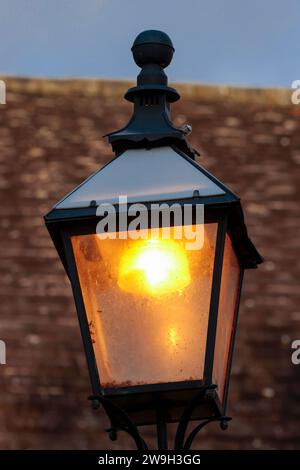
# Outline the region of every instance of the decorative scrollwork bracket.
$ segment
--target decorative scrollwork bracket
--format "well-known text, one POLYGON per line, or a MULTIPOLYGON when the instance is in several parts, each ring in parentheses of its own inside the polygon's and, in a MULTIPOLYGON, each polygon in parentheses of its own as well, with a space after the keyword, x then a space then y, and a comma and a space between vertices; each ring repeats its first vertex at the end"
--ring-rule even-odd
MULTIPOLYGON (((179 451, 185 451, 190 449, 198 433, 208 424, 212 422, 219 422, 222 430, 228 429, 228 423, 232 418, 219 414, 204 418, 195 427, 186 438, 187 428, 192 416, 193 412, 208 392, 215 389, 216 385, 211 385, 203 388, 185 408, 179 421, 175 437, 174 450, 179 451)), ((110 439, 113 441, 117 440, 118 432, 123 431, 131 436, 135 443, 137 450, 142 451, 148 450, 148 446, 142 437, 137 427, 126 412, 120 407, 115 404, 110 400, 99 395, 93 395, 88 398, 92 403, 92 408, 97 409, 102 405, 110 421, 110 427, 107 431, 110 439)), ((157 424, 158 450, 168 450, 167 435, 167 424, 162 413, 157 409, 157 424)))

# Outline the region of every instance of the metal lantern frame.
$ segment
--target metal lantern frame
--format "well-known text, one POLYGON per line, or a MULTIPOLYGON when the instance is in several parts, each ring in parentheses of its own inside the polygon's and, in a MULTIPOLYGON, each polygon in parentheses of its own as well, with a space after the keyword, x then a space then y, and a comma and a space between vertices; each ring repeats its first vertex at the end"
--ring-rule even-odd
MULTIPOLYGON (((98 370, 76 264, 70 237, 80 235, 95 234, 97 225, 101 217, 97 216, 97 203, 92 199, 87 207, 61 209, 56 207, 45 216, 45 222, 71 283, 74 297, 90 376, 92 391, 91 399, 93 407, 103 406, 112 423, 109 432, 111 440, 116 439, 118 430, 124 430, 132 436, 138 449, 144 450, 148 447, 138 431, 138 425, 157 424, 158 449, 168 449, 166 423, 179 422, 174 447, 177 451, 190 448, 195 437, 204 425, 212 421, 219 421, 223 430, 227 427, 227 423, 230 419, 226 414, 231 367, 244 269, 254 268, 263 260, 248 237, 239 198, 194 161, 195 152, 186 141, 184 132, 170 124, 165 115, 163 120, 168 129, 160 132, 159 137, 155 133, 155 122, 161 118, 160 106, 168 110, 170 101, 177 99, 177 92, 159 81, 157 74, 153 84, 144 84, 148 77, 138 80, 139 86, 127 93, 126 98, 135 103, 135 114, 126 127, 109 135, 109 139, 117 155, 114 161, 130 148, 151 148, 167 145, 198 169, 223 190, 223 195, 202 197, 197 190, 190 199, 155 200, 155 203, 189 205, 194 208, 198 204, 204 205, 204 224, 218 223, 215 250, 207 335, 203 380, 196 380, 107 388, 101 386, 101 377, 98 370), (240 268, 238 291, 234 310, 223 397, 219 397, 217 388, 213 381, 213 372, 224 250, 226 233, 230 237, 240 268), (190 420, 199 420, 200 424, 185 438, 187 427, 190 420), (160 99, 153 99, 154 107, 149 106, 149 97, 152 93, 160 99), (153 114, 149 120, 149 113, 153 114), (143 120, 145 114, 148 118, 143 120)), ((144 53, 144 58, 137 61, 138 65, 149 68, 149 62, 162 72, 164 67, 158 59, 158 50, 162 56, 171 50, 169 37, 160 32, 150 31, 138 36, 133 49, 134 54, 144 53)), ((142 203, 147 207, 149 219, 151 215, 151 200, 142 203)), ((118 222, 119 206, 115 204, 118 232, 118 222)))

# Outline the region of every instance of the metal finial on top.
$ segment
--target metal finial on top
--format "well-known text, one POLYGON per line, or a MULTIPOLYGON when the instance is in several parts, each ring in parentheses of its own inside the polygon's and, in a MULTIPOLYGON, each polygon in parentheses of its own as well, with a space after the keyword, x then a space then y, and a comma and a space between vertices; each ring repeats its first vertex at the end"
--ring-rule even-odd
POLYGON ((180 96, 176 90, 168 86, 168 79, 164 69, 170 64, 175 50, 171 40, 166 33, 156 30, 148 30, 139 34, 136 38, 131 49, 135 63, 142 69, 137 78, 137 86, 130 88, 123 97, 134 104, 134 113, 127 126, 115 132, 108 134, 108 139, 117 154, 130 148, 149 148, 161 146, 172 145, 177 147, 193 159, 196 152, 189 144, 186 139, 188 132, 186 128, 177 128, 172 124, 170 110, 170 104, 178 100, 180 96))
POLYGON ((156 30, 148 30, 139 34, 136 38, 131 49, 132 51, 135 62, 140 68, 147 64, 156 64, 165 69, 171 62, 175 49, 169 36, 164 32, 156 30))

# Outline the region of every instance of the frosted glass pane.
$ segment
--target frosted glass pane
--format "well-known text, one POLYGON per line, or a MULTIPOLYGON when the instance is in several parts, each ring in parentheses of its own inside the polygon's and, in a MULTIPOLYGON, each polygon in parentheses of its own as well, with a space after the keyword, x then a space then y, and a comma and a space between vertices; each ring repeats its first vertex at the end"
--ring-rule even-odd
POLYGON ((204 243, 202 248, 196 251, 187 250, 183 240, 152 240, 110 239, 100 240, 96 234, 75 236, 71 239, 101 382, 104 387, 119 387, 132 385, 202 379, 204 363, 217 228, 217 224, 206 224, 204 231, 204 243))
POLYGON ((215 351, 213 374, 213 381, 218 387, 218 393, 221 400, 223 400, 225 382, 232 331, 236 303, 237 301, 240 273, 240 269, 238 261, 233 249, 229 235, 227 234, 226 236, 223 261, 221 285, 219 305, 215 351))

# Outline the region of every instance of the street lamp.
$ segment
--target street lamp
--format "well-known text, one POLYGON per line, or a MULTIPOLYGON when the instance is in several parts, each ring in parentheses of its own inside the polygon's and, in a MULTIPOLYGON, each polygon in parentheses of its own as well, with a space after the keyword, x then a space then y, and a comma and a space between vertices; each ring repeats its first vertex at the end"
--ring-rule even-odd
POLYGON ((72 285, 94 395, 90 397, 95 408, 102 404, 111 421, 110 438, 115 439, 119 430, 126 430, 133 438, 139 450, 147 447, 138 430, 140 425, 157 424, 158 448, 167 449, 167 423, 179 421, 175 441, 175 450, 189 449, 198 431, 209 422, 218 420, 224 429, 229 419, 225 414, 240 295, 244 269, 256 267, 263 261, 248 237, 239 198, 203 168, 195 162, 195 152, 186 139, 191 127, 175 128, 171 121, 169 104, 179 99, 178 93, 168 85, 164 69, 171 61, 174 49, 170 38, 163 32, 152 30, 138 34, 132 48, 135 63, 142 69, 137 79, 137 86, 128 90, 124 97, 134 104, 133 116, 125 127, 107 136, 117 156, 58 203, 45 217, 46 224, 72 285), (190 420, 201 421, 186 439, 186 429, 190 420))

